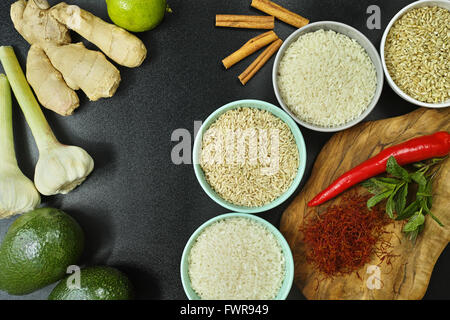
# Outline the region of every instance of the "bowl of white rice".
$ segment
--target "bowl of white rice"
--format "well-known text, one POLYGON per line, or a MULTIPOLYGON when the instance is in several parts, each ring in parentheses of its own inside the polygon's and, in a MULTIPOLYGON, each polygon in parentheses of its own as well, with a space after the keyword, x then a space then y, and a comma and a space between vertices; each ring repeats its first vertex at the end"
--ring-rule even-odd
POLYGON ((240 213, 229 213, 212 218, 200 226, 189 239, 183 251, 180 268, 182 284, 187 297, 192 300, 284 300, 288 295, 292 286, 294 275, 294 263, 292 254, 289 246, 282 234, 269 222, 256 216, 240 213))
POLYGON ((343 130, 355 125, 364 119, 373 109, 377 103, 382 91, 384 76, 380 57, 376 49, 367 37, 354 28, 342 23, 330 21, 323 21, 310 24, 292 33, 284 43, 278 52, 275 60, 272 77, 275 94, 281 106, 297 122, 305 127, 316 131, 327 132, 334 132, 343 130))
POLYGON ((280 108, 272 104, 258 100, 238 100, 225 105, 215 111, 204 121, 194 141, 193 156, 193 163, 195 174, 201 186, 208 196, 217 203, 233 212, 256 213, 269 210, 279 205, 290 197, 300 184, 306 165, 306 146, 298 125, 280 108))

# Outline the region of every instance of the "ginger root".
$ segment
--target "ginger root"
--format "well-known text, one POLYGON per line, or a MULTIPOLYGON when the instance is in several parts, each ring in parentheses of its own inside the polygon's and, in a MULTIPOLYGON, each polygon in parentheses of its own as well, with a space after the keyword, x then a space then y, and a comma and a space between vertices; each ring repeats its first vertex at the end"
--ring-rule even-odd
POLYGON ((145 46, 141 40, 132 34, 117 26, 106 22, 87 11, 75 5, 71 5, 61 2, 51 8, 50 13, 55 19, 97 46, 101 51, 118 64, 129 67, 136 67, 142 64, 146 57, 147 51, 145 46))
POLYGON ((28 81, 33 88, 40 103, 45 106, 51 106, 53 111, 64 116, 71 115, 75 109, 79 106, 79 99, 75 91, 68 87, 61 73, 55 69, 45 53, 38 45, 32 45, 28 53, 26 69, 26 76, 28 81))
POLYGON ((24 0, 19 0, 11 5, 10 15, 15 28, 30 45, 35 44, 40 44, 43 42, 50 42, 58 44, 65 44, 71 42, 69 31, 66 26, 60 23, 50 15, 49 10, 50 7, 47 0, 29 0, 28 2, 24 0))
POLYGON ((79 106, 79 100, 77 94, 67 86, 61 74, 54 67, 42 49, 48 43, 53 43, 58 45, 67 44, 71 42, 69 31, 67 27, 60 23, 50 15, 49 10, 50 7, 47 0, 19 0, 11 5, 10 14, 15 28, 31 46, 28 54, 26 76, 39 101, 44 107, 62 115, 69 115, 73 113, 73 110, 79 106))
POLYGON ((119 71, 101 52, 86 49, 82 43, 72 44, 69 33, 70 28, 94 44, 108 56, 117 63, 129 67, 135 67, 141 65, 147 54, 147 50, 141 40, 121 28, 106 22, 77 6, 61 3, 53 7, 49 6, 47 0, 19 0, 11 5, 11 18, 17 31, 32 45, 28 56, 27 71, 27 78, 42 105, 62 115, 70 115, 79 104, 78 98, 73 90, 82 89, 90 100, 94 101, 99 99, 113 96, 121 80, 119 71))
POLYGON ((92 102, 101 98, 113 96, 121 80, 119 70, 107 60, 105 56, 100 51, 89 50, 81 43, 61 45, 47 44, 44 50, 55 68, 61 72, 67 85, 73 90, 77 90, 81 88, 92 102))

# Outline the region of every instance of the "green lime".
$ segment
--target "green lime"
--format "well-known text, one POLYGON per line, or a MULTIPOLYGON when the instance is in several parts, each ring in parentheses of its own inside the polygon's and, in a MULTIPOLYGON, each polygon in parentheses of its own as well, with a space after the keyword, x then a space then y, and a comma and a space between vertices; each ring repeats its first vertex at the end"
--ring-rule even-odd
POLYGON ((125 274, 114 268, 103 266, 97 266, 95 267, 89 267, 81 270, 79 276, 79 283, 76 282, 75 276, 70 276, 60 281, 55 287, 48 297, 49 300, 129 300, 133 298, 133 288, 131 283, 125 274))
POLYGON ((170 11, 167 6, 166 0, 106 0, 107 8, 109 17, 116 25, 133 32, 144 32, 153 29, 160 24, 164 17, 166 10, 170 11))
POLYGON ((62 279, 66 273, 68 266, 76 264, 82 252, 84 241, 84 235, 79 225, 72 217, 60 210, 49 208, 41 208, 29 212, 16 219, 7 232, 0 247, 0 289, 14 295, 23 295, 34 291, 62 279))

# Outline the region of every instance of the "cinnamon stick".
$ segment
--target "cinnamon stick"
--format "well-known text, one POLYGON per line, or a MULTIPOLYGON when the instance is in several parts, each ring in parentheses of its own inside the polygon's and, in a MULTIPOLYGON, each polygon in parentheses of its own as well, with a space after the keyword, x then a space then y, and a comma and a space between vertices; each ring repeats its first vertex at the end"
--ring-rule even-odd
POLYGON ((243 86, 252 78, 277 51, 279 49, 283 42, 281 39, 275 41, 261 53, 249 67, 238 77, 243 86))
POLYGON ((258 36, 253 38, 248 41, 239 49, 221 61, 226 69, 227 69, 248 56, 269 44, 278 39, 279 39, 275 32, 269 30, 268 32, 261 34, 258 36))
POLYGON ((246 15, 231 15, 218 14, 216 17, 216 26, 219 27, 245 28, 252 29, 274 29, 274 20, 275 20, 273 16, 268 16, 246 15))
POLYGON ((308 24, 309 20, 297 14, 292 12, 277 4, 268 0, 252 0, 251 6, 257 9, 275 17, 284 22, 294 26, 300 28, 308 24))

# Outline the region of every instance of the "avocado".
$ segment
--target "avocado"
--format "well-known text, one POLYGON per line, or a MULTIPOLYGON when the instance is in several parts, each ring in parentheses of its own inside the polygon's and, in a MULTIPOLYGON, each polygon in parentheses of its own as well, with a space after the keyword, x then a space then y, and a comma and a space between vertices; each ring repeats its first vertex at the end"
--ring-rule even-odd
POLYGON ((50 294, 48 298, 50 300, 130 300, 134 297, 132 284, 125 274, 114 268, 105 266, 95 266, 81 269, 79 276, 79 281, 78 286, 72 275, 60 281, 50 294))
POLYGON ((0 247, 0 289, 14 295, 22 295, 30 293, 57 281, 64 277, 68 266, 76 264, 82 252, 84 244, 84 237, 82 229, 73 218, 61 210, 50 208, 41 208, 29 212, 16 219, 8 230, 0 247))

